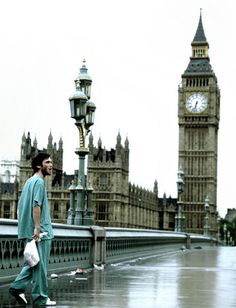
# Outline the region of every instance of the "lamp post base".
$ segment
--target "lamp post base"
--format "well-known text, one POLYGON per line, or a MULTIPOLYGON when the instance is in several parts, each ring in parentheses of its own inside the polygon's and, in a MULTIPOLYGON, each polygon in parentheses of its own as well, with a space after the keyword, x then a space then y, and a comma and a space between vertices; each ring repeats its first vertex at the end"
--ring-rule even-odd
POLYGON ((93 225, 94 223, 93 215, 93 211, 86 210, 88 211, 86 212, 83 220, 84 225, 89 226, 93 225))
POLYGON ((69 210, 68 216, 67 219, 67 224, 73 225, 74 223, 74 221, 75 215, 73 210, 69 210))
POLYGON ((74 225, 83 225, 83 211, 77 210, 76 210, 74 221, 74 225))

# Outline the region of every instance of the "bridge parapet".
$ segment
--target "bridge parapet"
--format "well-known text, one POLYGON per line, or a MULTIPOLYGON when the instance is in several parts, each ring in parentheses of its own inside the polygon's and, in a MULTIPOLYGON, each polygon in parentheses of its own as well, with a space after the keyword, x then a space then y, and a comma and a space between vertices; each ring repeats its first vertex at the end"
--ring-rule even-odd
MULTIPOLYGON (((97 226, 79 226, 59 224, 53 224, 55 238, 52 242, 51 252, 49 266, 49 272, 64 272, 70 270, 74 270, 79 267, 82 268, 88 268, 96 264, 108 264, 115 263, 146 256, 159 255, 177 251, 184 248, 189 249, 193 246, 213 245, 217 242, 212 238, 201 235, 162 231, 158 230, 111 228, 105 228, 97 226)), ((19 271, 23 264, 23 260, 24 242, 17 239, 17 220, 4 219, 0 219, 0 281, 11 281, 19 271)))
POLYGON ((176 232, 156 230, 112 228, 106 228, 106 259, 106 263, 118 262, 151 255, 161 255, 177 251, 181 249, 190 249, 198 246, 211 246, 216 244, 216 241, 212 238, 197 234, 189 234, 181 232, 176 232))

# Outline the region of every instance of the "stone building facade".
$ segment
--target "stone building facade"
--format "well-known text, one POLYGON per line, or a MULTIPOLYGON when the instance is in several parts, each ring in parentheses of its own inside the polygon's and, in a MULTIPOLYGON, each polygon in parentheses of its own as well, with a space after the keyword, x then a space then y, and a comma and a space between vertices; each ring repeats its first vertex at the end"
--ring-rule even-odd
MULTIPOLYGON (((140 228, 159 229, 159 204, 163 200, 158 198, 158 190, 157 181, 155 181, 153 191, 143 188, 129 182, 129 140, 126 138, 123 146, 120 134, 118 132, 115 148, 108 151, 102 146, 102 142, 100 137, 96 148, 93 143, 93 136, 90 134, 89 143, 88 168, 88 180, 91 184, 93 188, 93 206, 95 214, 95 223, 102 226, 119 227, 140 228)), ((172 207, 169 214, 169 207, 166 203, 165 211, 165 215, 161 214, 160 216, 164 217, 165 223, 162 223, 162 228, 168 230, 174 230, 174 226, 172 226, 167 221, 171 220, 168 215, 172 215, 172 207)))
POLYGON ((14 214, 16 208, 18 197, 18 191, 19 175, 20 169, 19 165, 19 161, 15 160, 4 160, 0 161, 0 217, 5 218, 11 218, 14 214))
POLYGON ((48 191, 48 195, 51 214, 55 222, 66 223, 66 213, 69 207, 69 193, 67 188, 72 177, 63 173, 63 143, 61 138, 58 144, 53 143, 53 138, 51 133, 49 134, 47 147, 42 149, 38 149, 36 137, 33 142, 29 132, 26 137, 25 133, 23 133, 20 152, 20 161, 15 163, 14 171, 16 170, 14 178, 14 183, 12 183, 11 176, 14 176, 12 171, 10 178, 8 172, 9 168, 9 162, 3 161, 1 163, 0 192, 0 218, 6 218, 17 219, 17 203, 25 181, 32 175, 31 160, 39 151, 45 151, 49 153, 53 160, 54 167, 52 176, 46 178, 46 184, 48 191), (4 174, 8 174, 8 176, 4 178, 4 174))
MULTIPOLYGON (((115 148, 108 151, 103 147, 101 139, 98 140, 98 145, 94 147, 92 134, 90 134, 89 141, 89 148, 90 152, 88 156, 87 181, 93 186, 93 196, 94 224, 106 227, 138 228, 174 230, 174 215, 176 208, 176 199, 168 198, 158 198, 158 188, 157 181, 154 182, 154 187, 152 191, 138 186, 129 182, 129 143, 127 137, 123 145, 121 141, 120 133, 118 133, 115 148)), ((60 138, 58 145, 53 142, 53 138, 51 133, 49 134, 47 147, 38 150, 37 144, 37 140, 32 141, 29 132, 26 137, 25 132, 22 137, 20 162, 19 165, 20 175, 14 183, 3 183, 9 187, 7 191, 0 190, 0 217, 17 219, 17 202, 23 186, 26 180, 32 175, 31 162, 32 158, 40 151, 46 151, 52 156, 54 168, 52 176, 46 178, 46 184, 52 221, 59 223, 67 223, 67 217, 70 204, 70 195, 69 188, 73 180, 76 184, 78 171, 72 175, 68 175, 62 171, 63 147, 63 143, 60 138)))
POLYGON ((14 182, 19 180, 19 169, 20 171, 19 165, 19 161, 15 160, 3 160, 1 161, 0 162, 0 183, 14 183, 14 182))
POLYGON ((227 212, 225 216, 225 220, 226 220, 231 223, 236 221, 236 209, 234 208, 229 209, 228 207, 227 212))
POLYGON ((54 222, 66 223, 66 214, 69 208, 69 192, 67 188, 68 187, 73 176, 67 175, 63 172, 63 142, 61 138, 58 143, 53 142, 53 137, 50 131, 47 145, 44 149, 38 149, 38 144, 36 138, 32 141, 29 131, 26 137, 25 132, 22 137, 21 149, 20 164, 20 172, 19 191, 19 195, 25 182, 32 174, 31 162, 33 157, 35 157, 38 153, 43 151, 49 153, 52 159, 53 163, 53 171, 52 176, 45 178, 48 195, 48 199, 50 208, 51 216, 54 222))
POLYGON ((121 227, 128 226, 128 215, 129 193, 128 177, 129 173, 129 149, 128 140, 126 139, 124 148, 122 145, 120 133, 117 137, 116 148, 109 151, 102 147, 102 142, 100 138, 97 147, 94 146, 92 133, 90 134, 89 143, 88 166, 88 180, 93 188, 93 206, 95 213, 95 220, 99 225, 116 226, 121 227))

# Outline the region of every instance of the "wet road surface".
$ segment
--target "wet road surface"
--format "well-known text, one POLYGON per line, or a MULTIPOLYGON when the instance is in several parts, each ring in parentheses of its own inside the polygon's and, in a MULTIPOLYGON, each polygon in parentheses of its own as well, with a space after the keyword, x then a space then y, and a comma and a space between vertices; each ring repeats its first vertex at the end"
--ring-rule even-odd
MULTIPOLYGON (((219 247, 215 248, 194 249, 184 252, 180 251, 175 254, 170 254, 165 256, 139 259, 135 261, 106 266, 104 269, 98 268, 94 268, 85 274, 75 274, 75 272, 69 272, 65 274, 61 274, 55 279, 49 279, 49 297, 58 302, 56 307, 105 308, 190 308, 227 308, 236 307, 236 248, 232 247, 219 247)), ((0 286, 0 297, 1 307, 15 307, 15 300, 8 295, 8 285, 0 286)), ((30 295, 27 291, 26 296, 29 302, 28 308, 31 307, 30 295)))

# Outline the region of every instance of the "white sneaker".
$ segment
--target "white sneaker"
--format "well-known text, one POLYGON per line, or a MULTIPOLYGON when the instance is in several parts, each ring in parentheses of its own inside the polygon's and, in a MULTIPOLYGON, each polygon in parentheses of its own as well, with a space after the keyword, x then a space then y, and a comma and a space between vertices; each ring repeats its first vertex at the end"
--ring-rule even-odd
POLYGON ((48 298, 46 304, 46 306, 56 306, 56 301, 51 301, 50 298, 48 298))
POLYGON ((23 293, 19 294, 18 296, 23 300, 24 304, 27 304, 27 299, 26 301, 25 294, 23 293))
POLYGON ((19 304, 23 305, 27 305, 27 301, 25 297, 25 294, 23 293, 19 293, 19 290, 12 288, 10 288, 9 291, 10 294, 15 297, 15 298, 19 304))

